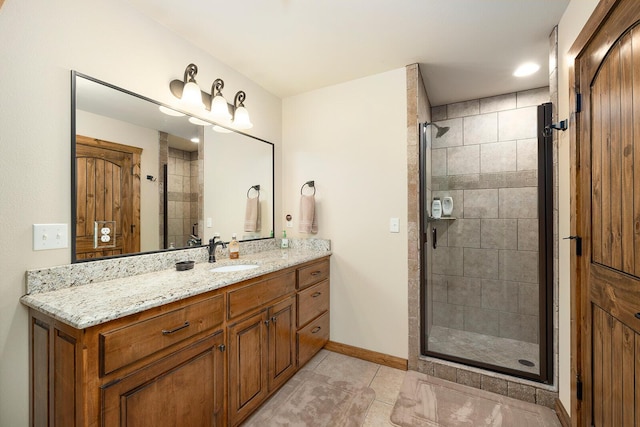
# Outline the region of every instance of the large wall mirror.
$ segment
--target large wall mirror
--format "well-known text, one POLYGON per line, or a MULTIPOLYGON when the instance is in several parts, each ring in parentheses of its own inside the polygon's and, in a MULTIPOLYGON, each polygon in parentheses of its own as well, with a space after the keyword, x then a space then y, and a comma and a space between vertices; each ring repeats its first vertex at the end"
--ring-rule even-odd
POLYGON ((76 72, 72 72, 72 262, 199 246, 217 234, 226 242, 236 233, 238 240, 253 240, 273 237, 274 225, 274 147, 272 143, 238 132, 196 120, 192 123, 189 116, 150 99, 76 72))

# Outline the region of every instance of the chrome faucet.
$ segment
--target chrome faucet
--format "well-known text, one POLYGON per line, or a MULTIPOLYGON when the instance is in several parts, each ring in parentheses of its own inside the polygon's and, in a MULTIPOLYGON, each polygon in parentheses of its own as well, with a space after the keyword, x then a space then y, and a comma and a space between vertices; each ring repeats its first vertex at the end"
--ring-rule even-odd
POLYGON ((216 262, 215 255, 215 251, 217 246, 222 246, 222 248, 226 248, 226 244, 222 241, 216 241, 216 238, 219 238, 219 236, 215 236, 209 240, 208 250, 209 254, 209 258, 208 263, 212 263, 216 262))

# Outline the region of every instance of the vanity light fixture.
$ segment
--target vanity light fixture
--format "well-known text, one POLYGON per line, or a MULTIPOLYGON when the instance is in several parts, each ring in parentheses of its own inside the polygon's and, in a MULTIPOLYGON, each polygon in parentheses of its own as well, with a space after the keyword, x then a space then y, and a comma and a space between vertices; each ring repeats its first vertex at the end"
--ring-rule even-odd
POLYGON ((224 87, 224 81, 219 78, 214 80, 212 87, 212 96, 210 112, 211 117, 216 121, 227 122, 231 119, 231 115, 229 112, 228 104, 226 100, 222 95, 221 91, 224 87))
MULTIPOLYGON (((183 80, 174 80, 170 82, 170 90, 174 96, 193 109, 195 108, 194 112, 201 117, 206 118, 223 126, 227 126, 241 130, 251 129, 253 125, 250 120, 248 112, 244 105, 246 95, 244 91, 238 91, 235 96, 233 105, 228 103, 221 92, 224 87, 224 81, 218 78, 214 80, 211 91, 211 95, 200 91, 195 79, 198 69, 195 64, 189 64, 185 70, 184 76, 183 80)), ((195 124, 204 126, 210 124, 209 122, 193 117, 188 120, 195 124)), ((214 130, 220 132, 231 131, 220 126, 214 126, 214 130)))
POLYGON ((195 64, 191 63, 186 68, 184 74, 182 91, 180 98, 185 105, 195 108, 204 108, 205 106, 203 102, 200 88, 195 79, 198 69, 195 64))
POLYGON ((253 125, 250 120, 248 112, 243 103, 246 97, 245 91, 240 91, 236 93, 234 100, 234 107, 233 126, 238 129, 244 130, 245 129, 249 129, 253 127, 253 125))

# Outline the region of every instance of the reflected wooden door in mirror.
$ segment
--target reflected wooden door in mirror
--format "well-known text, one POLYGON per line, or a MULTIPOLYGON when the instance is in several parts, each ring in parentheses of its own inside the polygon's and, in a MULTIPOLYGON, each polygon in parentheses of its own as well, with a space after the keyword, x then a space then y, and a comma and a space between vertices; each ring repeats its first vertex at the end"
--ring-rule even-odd
POLYGON ((140 155, 142 150, 138 148, 76 135, 76 259, 84 259, 132 253, 140 252, 140 155))

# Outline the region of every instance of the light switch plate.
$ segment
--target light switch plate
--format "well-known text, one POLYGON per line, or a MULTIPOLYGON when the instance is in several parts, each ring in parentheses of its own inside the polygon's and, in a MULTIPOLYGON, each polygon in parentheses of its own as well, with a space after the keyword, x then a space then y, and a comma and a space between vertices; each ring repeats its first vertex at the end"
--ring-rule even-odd
POLYGON ((61 249, 68 247, 68 224, 33 224, 33 250, 61 249))
POLYGON ((389 229, 390 232, 393 233, 399 233, 399 218, 390 218, 389 229))

